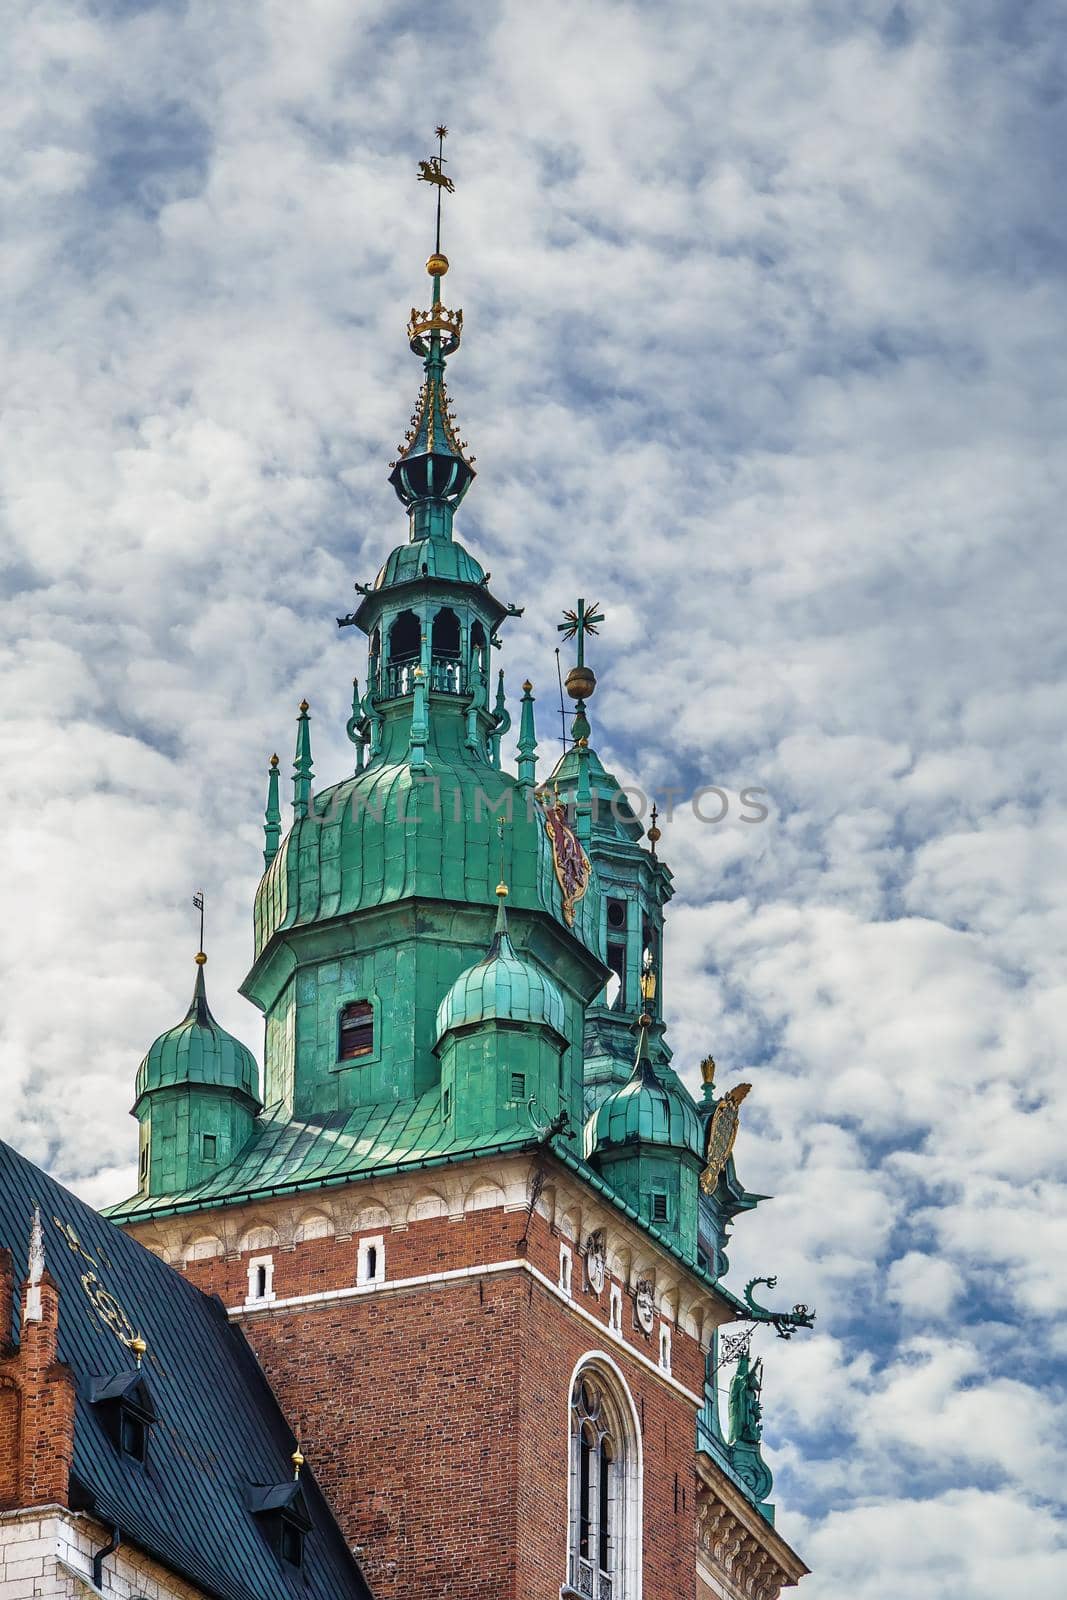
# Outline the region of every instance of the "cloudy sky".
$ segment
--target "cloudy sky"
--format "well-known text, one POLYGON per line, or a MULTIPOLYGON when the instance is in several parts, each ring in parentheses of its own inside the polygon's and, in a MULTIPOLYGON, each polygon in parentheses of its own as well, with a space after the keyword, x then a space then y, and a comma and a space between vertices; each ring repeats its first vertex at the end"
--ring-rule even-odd
POLYGON ((725 1083, 750 1078, 739 1171, 777 1199, 737 1229, 734 1278, 778 1270, 783 1297, 817 1304, 818 1332, 765 1347, 767 1432, 782 1531, 813 1566, 806 1600, 1048 1600, 1065 1592, 1065 1149, 1067 770, 1062 748, 1065 259, 1063 12, 1052 0, 782 0, 398 5, 388 0, 133 3, 8 0, 0 75, 0 658, 4 1136, 99 1204, 133 1187, 132 1076, 145 1046, 184 1011, 193 978, 193 888, 208 892, 210 993, 219 1018, 258 1048, 258 1017, 235 991, 248 961, 267 757, 290 758, 298 700, 311 700, 319 781, 350 769, 343 719, 362 641, 333 623, 405 530, 385 475, 419 383, 402 329, 424 289, 432 200, 413 174, 439 120, 450 123, 449 294, 468 322, 451 387, 481 474, 463 509, 462 536, 527 615, 509 626, 503 658, 512 691, 530 674, 550 748, 557 616, 580 593, 603 602, 594 739, 610 766, 677 807, 661 848, 677 874, 664 998, 681 1067, 713 1050, 725 1083), (702 785, 768 790, 768 821, 700 823, 687 799, 702 785))

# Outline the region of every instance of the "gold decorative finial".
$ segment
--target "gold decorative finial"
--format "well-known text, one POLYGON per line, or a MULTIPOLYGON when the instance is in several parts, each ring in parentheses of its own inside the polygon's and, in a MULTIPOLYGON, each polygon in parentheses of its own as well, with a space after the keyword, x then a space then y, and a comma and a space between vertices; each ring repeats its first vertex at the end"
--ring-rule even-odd
POLYGON ((303 699, 300 704, 299 710, 303 713, 306 713, 309 709, 309 704, 307 700, 303 699))
POLYGON ((207 956, 203 951, 199 951, 194 958, 196 964, 201 967, 207 963, 207 956))
POLYGON ((714 1084, 716 1069, 716 1064, 713 1056, 709 1054, 701 1061, 700 1066, 701 1077, 703 1085, 714 1084))
POLYGON ((502 899, 508 896, 509 893, 508 886, 502 881, 497 884, 495 894, 502 899))
POLYGON ((646 1029, 652 1025, 653 1018, 648 1013, 643 1011, 638 1019, 638 1023, 639 1027, 646 1029))
POLYGON ((147 1343, 140 1335, 136 1335, 130 1342, 129 1348, 135 1357, 137 1367, 140 1368, 144 1357, 147 1351, 147 1343))
POLYGON ((654 972, 650 967, 641 973, 640 984, 641 999, 649 1003, 654 999, 656 990, 656 977, 654 972))
POLYGON ((564 620, 556 628, 566 639, 577 638, 577 665, 569 671, 565 683, 567 691, 572 699, 584 701, 591 697, 596 687, 596 676, 584 661, 584 644, 587 635, 598 635, 598 625, 605 620, 604 615, 598 612, 599 601, 587 606, 585 598, 579 598, 576 609, 563 611, 564 620))
POLYGON ((298 1443, 296 1448, 292 1454, 290 1459, 294 1469, 294 1480, 298 1480, 300 1475, 301 1468, 305 1463, 305 1458, 298 1443))
POLYGON ((279 764, 279 757, 277 753, 274 753, 270 759, 270 766, 276 769, 279 764))
POLYGON ((528 679, 526 679, 522 686, 524 693, 531 693, 533 689, 533 683, 528 679))
POLYGON ((662 835, 661 831, 658 826, 658 812, 656 804, 654 802, 651 809, 651 824, 647 831, 647 836, 650 843, 652 856, 656 855, 656 847, 662 835))
POLYGON ((439 277, 445 275, 449 269, 448 258, 441 253, 433 253, 426 262, 426 270, 429 275, 439 277))

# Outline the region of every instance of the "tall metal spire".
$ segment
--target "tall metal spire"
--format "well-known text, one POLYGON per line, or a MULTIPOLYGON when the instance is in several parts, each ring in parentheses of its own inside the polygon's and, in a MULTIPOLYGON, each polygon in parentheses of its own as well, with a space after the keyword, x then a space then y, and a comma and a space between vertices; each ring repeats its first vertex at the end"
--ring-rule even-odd
POLYGON ((537 740, 534 716, 533 684, 527 679, 523 685, 523 695, 521 705, 519 737, 517 747, 519 759, 518 764, 518 776, 520 783, 527 783, 532 785, 536 784, 537 740))
POLYGON ((311 783, 313 776, 308 702, 304 699, 301 703, 298 724, 293 782, 294 788, 293 809, 295 818, 305 818, 309 813, 311 797, 311 783))
POLYGON ((412 308, 408 331, 410 349, 424 360, 425 377, 409 428, 389 475, 395 491, 411 515, 411 539, 430 537, 451 538, 452 515, 474 477, 473 456, 468 456, 466 441, 459 439, 444 380, 446 358, 460 346, 464 314, 447 309, 441 302, 441 281, 450 266, 441 249, 441 220, 442 192, 454 192, 454 182, 444 171, 443 142, 448 130, 442 125, 435 129, 439 147, 438 154, 419 162, 418 179, 436 187, 436 222, 435 249, 425 264, 433 284, 431 309, 424 311, 412 308))
POLYGON ((275 752, 270 759, 268 774, 268 793, 265 811, 264 832, 265 842, 264 853, 264 864, 266 870, 271 865, 278 851, 281 832, 281 817, 279 795, 279 757, 275 752))

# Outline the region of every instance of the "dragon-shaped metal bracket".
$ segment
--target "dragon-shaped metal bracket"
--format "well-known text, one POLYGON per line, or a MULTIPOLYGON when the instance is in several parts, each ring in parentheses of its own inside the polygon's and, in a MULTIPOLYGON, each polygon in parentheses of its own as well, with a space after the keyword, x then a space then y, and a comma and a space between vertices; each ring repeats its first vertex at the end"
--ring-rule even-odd
POLYGON ((815 1317, 815 1310, 799 1302, 789 1312, 776 1312, 760 1305, 754 1300, 752 1291, 762 1283, 771 1289, 776 1288, 777 1276, 755 1277, 747 1283, 744 1290, 744 1302, 752 1317, 758 1322, 772 1324, 780 1338, 789 1339, 798 1328, 812 1328, 815 1317))

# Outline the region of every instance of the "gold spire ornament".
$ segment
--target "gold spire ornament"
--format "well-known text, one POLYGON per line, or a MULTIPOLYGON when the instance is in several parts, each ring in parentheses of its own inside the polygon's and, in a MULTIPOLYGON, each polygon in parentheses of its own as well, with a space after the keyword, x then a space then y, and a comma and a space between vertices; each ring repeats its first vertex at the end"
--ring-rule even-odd
MULTIPOLYGON (((733 1088, 719 1101, 709 1125, 706 1148, 705 1167, 700 1179, 700 1186, 704 1193, 712 1194, 732 1152, 739 1128, 739 1106, 751 1089, 750 1083, 740 1083, 733 1088)), ((709 1056, 701 1066, 702 1076, 708 1062, 714 1072, 714 1064, 709 1056)))

